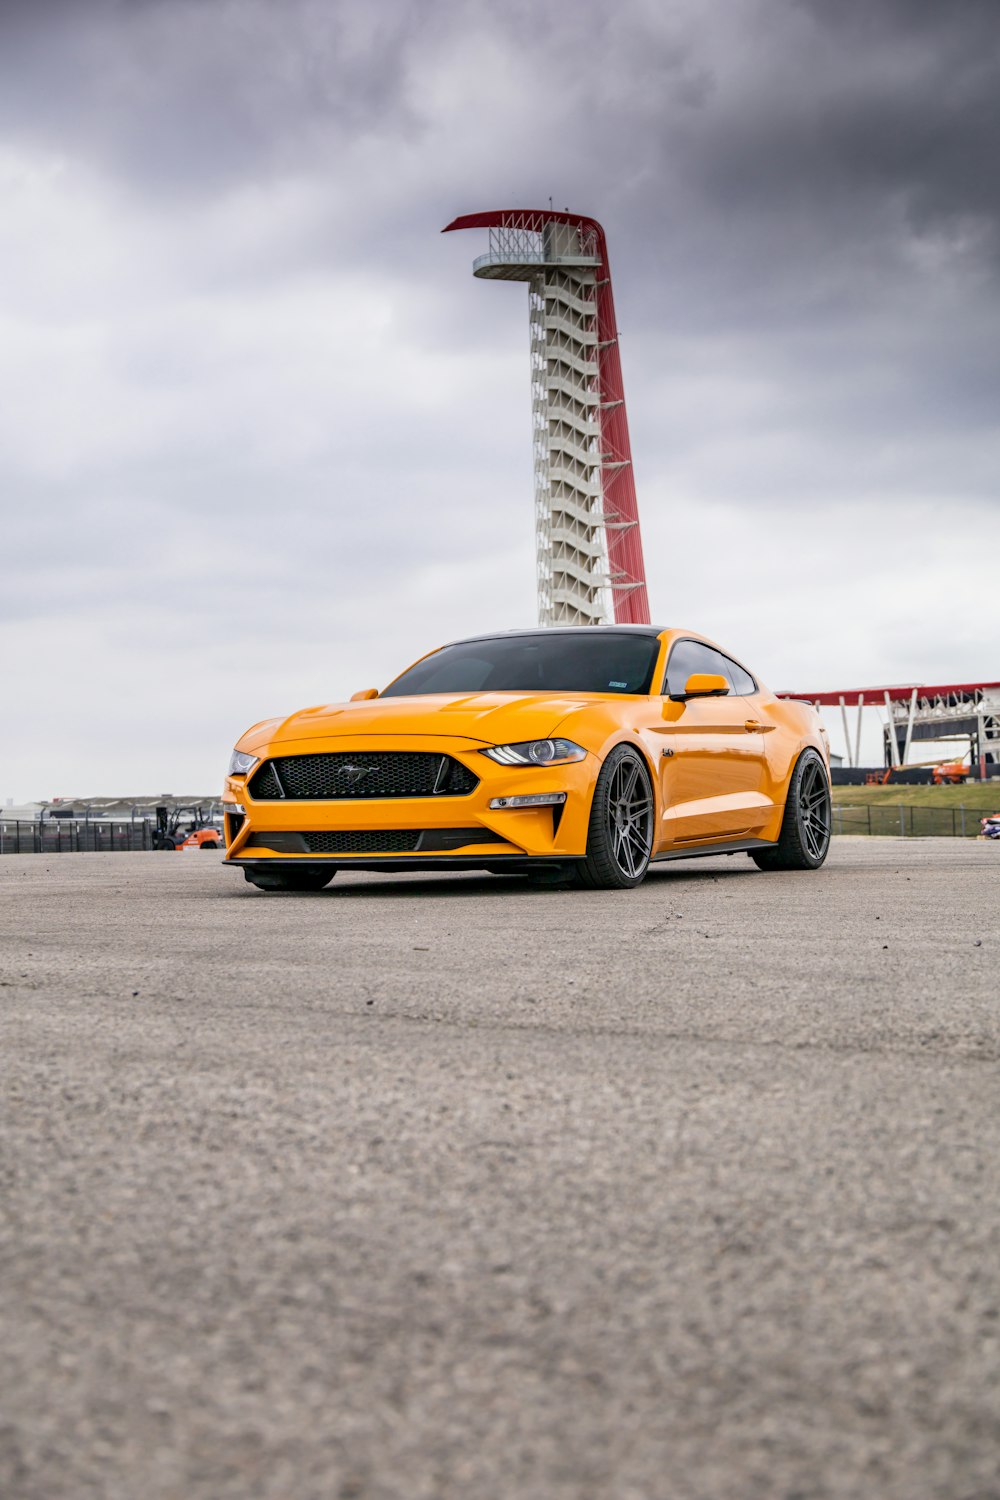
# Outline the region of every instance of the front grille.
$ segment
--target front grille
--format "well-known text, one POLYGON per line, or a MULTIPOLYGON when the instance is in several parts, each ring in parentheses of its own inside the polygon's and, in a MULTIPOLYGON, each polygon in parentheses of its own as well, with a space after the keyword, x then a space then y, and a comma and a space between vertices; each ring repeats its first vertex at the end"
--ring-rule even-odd
POLYGON ((450 756, 426 752, 375 752, 329 753, 281 757, 265 762, 250 779, 247 789, 254 800, 277 800, 283 797, 298 800, 374 800, 378 799, 467 795, 475 789, 479 781, 472 771, 450 756))
POLYGON ((420 830, 374 830, 370 831, 328 831, 308 832, 303 835, 309 852, 327 854, 350 853, 403 853, 416 851, 420 837, 420 830))
POLYGON ((282 793, 274 774, 271 763, 267 762, 254 775, 248 785, 248 789, 256 800, 265 800, 282 797, 282 793))

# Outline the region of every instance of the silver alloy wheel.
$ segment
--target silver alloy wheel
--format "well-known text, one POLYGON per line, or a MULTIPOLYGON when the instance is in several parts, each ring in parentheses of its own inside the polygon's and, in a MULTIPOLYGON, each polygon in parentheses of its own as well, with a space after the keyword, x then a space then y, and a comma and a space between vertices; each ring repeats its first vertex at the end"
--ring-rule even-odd
POLYGON ((608 791, 608 814, 611 850, 616 863, 623 874, 633 880, 642 875, 650 857, 653 833, 653 801, 647 778, 638 759, 630 754, 623 757, 615 767, 608 791))

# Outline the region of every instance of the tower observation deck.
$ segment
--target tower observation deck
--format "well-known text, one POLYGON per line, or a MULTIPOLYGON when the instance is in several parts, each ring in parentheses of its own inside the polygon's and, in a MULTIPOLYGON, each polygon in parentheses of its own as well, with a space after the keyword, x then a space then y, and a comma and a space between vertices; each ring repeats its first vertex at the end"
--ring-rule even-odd
POLYGON ((610 273, 604 230, 594 219, 550 210, 503 210, 463 216, 448 224, 445 231, 485 227, 489 232, 489 250, 474 261, 472 273, 481 279, 528 282, 539 623, 543 626, 649 622, 650 617, 610 273))

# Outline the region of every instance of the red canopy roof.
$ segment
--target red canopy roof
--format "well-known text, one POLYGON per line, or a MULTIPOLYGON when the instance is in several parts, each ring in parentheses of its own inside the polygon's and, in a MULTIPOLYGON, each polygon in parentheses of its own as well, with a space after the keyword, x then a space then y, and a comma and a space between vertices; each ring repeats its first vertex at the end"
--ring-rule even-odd
POLYGON ((812 692, 780 692, 776 695, 781 698, 796 699, 823 705, 839 705, 842 699, 847 706, 857 706, 862 697, 866 704, 884 703, 886 694, 891 702, 909 702, 915 690, 918 701, 945 698, 953 695, 957 697, 970 697, 979 691, 994 690, 1000 691, 1000 682, 974 682, 933 685, 919 684, 866 687, 836 691, 812 692))

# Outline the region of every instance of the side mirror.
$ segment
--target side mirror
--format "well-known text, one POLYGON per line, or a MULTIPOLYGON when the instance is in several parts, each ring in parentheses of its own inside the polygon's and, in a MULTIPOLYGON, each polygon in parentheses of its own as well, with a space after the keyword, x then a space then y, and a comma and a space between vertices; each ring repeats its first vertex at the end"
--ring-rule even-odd
POLYGON ((352 695, 350 701, 364 701, 374 699, 378 697, 378 690, 373 688, 356 692, 352 695))
POLYGON ((730 685, 728 679, 720 674, 696 673, 689 676, 685 684, 684 698, 727 695, 730 691, 730 685))

